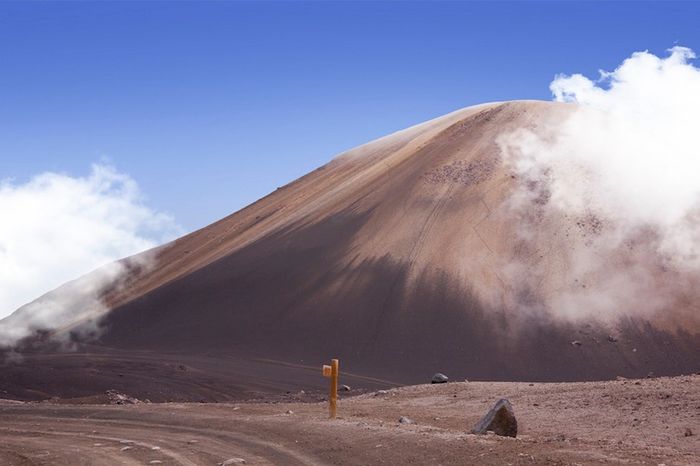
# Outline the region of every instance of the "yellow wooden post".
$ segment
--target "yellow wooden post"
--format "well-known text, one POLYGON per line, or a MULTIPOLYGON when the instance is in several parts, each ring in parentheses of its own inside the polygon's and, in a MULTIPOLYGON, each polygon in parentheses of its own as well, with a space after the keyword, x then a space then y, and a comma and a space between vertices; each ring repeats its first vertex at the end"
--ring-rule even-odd
POLYGON ((329 417, 332 419, 336 417, 337 407, 337 390, 339 371, 339 363, 338 359, 332 359, 330 366, 324 365, 322 369, 323 376, 330 378, 329 408, 329 417))

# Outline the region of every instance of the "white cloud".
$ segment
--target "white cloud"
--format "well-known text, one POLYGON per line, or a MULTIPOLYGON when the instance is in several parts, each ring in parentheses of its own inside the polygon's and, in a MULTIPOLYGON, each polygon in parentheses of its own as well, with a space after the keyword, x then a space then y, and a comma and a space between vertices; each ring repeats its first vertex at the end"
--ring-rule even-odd
POLYGON ((100 267, 101 271, 88 281, 82 280, 63 288, 63 292, 28 309, 0 323, 0 343, 15 340, 36 329, 49 328, 69 323, 79 314, 100 306, 97 294, 102 286, 114 281, 121 272, 121 266, 109 264, 116 260, 153 247, 175 236, 180 230, 170 216, 156 212, 144 205, 136 181, 108 165, 96 164, 87 177, 76 177, 55 173, 43 173, 20 185, 9 180, 0 182, 0 296, 0 317, 4 317, 43 294, 69 281, 100 267), (81 300, 91 300, 91 306, 77 306, 75 300, 79 294, 81 300))
MULTIPOLYGON (((700 70, 692 64, 694 53, 688 48, 674 46, 664 58, 645 52, 634 53, 612 72, 601 72, 599 79, 593 80, 579 74, 557 76, 550 87, 555 100, 577 104, 567 117, 539 132, 521 130, 502 138, 501 144, 508 160, 523 182, 511 201, 520 208, 532 208, 539 194, 546 193, 547 202, 538 201, 544 216, 572 219, 579 222, 586 219, 594 223, 596 231, 583 242, 570 245, 566 283, 545 303, 553 312, 570 316, 617 315, 624 310, 647 314, 670 308, 693 297, 700 268, 700 146, 698 136, 700 117, 700 70)), ((518 276, 512 279, 532 283, 543 278, 518 276)), ((523 238, 539 226, 524 224, 523 238)), ((517 265, 510 270, 525 270, 517 265)))

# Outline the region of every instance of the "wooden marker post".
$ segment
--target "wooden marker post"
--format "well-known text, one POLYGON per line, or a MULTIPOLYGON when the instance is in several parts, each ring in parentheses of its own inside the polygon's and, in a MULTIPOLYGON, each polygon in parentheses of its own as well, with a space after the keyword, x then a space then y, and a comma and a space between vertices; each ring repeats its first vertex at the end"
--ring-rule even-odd
POLYGON ((322 368, 323 377, 330 377, 329 409, 329 416, 332 420, 336 417, 337 405, 337 390, 339 370, 339 363, 338 359, 331 359, 331 365, 324 365, 322 368))

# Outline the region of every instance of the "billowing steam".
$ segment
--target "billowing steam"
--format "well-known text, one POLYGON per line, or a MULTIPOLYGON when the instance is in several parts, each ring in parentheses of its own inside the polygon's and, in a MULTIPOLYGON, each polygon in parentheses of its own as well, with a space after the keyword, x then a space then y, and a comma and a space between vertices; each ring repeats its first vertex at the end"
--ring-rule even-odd
POLYGON ((131 266, 145 267, 148 263, 130 264, 113 261, 152 247, 180 232, 170 216, 155 212, 143 205, 137 184, 128 176, 107 165, 94 165, 89 176, 76 178, 57 173, 43 173, 22 184, 4 181, 0 185, 0 309, 0 317, 6 317, 25 303, 32 302, 0 322, 0 346, 8 346, 38 331, 60 328, 99 314, 104 311, 100 296, 106 287, 116 287, 125 268, 131 266), (68 282, 95 269, 96 273, 68 282), (39 296, 65 283, 66 284, 36 300, 39 296))
POLYGON ((511 282, 520 284, 517 296, 519 306, 543 307, 556 314, 574 318, 664 315, 659 311, 685 309, 688 317, 697 323, 700 313, 696 312, 700 269, 700 72, 691 62, 695 56, 689 48, 674 47, 665 58, 646 52, 634 53, 613 72, 602 72, 596 82, 579 74, 557 76, 550 86, 556 101, 568 103, 559 121, 538 130, 523 129, 503 137, 500 143, 518 185, 510 202, 514 212, 520 212, 522 250, 533 250, 544 245, 565 244, 564 253, 556 267, 558 278, 554 278, 537 264, 537 253, 513 261, 506 270, 511 282), (555 222, 564 226, 551 238, 538 238, 540 227, 555 222))

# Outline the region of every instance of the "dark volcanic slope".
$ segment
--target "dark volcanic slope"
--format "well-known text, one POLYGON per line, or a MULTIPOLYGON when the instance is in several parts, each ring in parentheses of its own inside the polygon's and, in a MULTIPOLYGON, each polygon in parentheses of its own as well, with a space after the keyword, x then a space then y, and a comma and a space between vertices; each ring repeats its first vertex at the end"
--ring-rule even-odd
MULTIPOLYGON (((635 375, 687 373, 700 370, 700 339, 697 328, 681 321, 671 332, 630 314, 613 324, 557 319, 551 314, 519 315, 515 285, 504 280, 501 269, 524 253, 516 238, 517 221, 504 205, 514 181, 502 162, 496 140, 499 134, 520 127, 536 128, 570 110, 565 106, 539 102, 513 102, 468 108, 357 148, 239 212, 156 251, 156 267, 131 276, 126 287, 105 297, 112 310, 104 320, 102 338, 88 349, 104 363, 92 366, 93 379, 80 377, 88 369, 72 355, 51 355, 51 360, 70 365, 71 395, 87 394, 119 382, 117 371, 129 379, 145 353, 151 358, 194 358, 195 375, 159 377, 168 370, 161 365, 120 384, 120 388, 159 400, 154 387, 161 381, 161 399, 191 397, 226 398, 251 388, 280 390, 325 383, 312 372, 297 378, 267 360, 315 367, 331 357, 339 357, 344 368, 358 375, 401 383, 420 382, 439 370, 455 378, 510 380, 583 380, 635 375), (205 395, 192 388, 200 379, 209 384, 205 395), (110 366, 110 357, 123 363, 110 366)), ((566 245, 556 233, 571 227, 563 220, 549 223, 539 237, 543 247, 539 265, 553 271, 538 292, 546 294, 558 286, 556 270, 565 267, 566 245)), ((27 364, 4 368, 5 379, 19 373, 26 381, 11 386, 10 395, 26 397, 68 393, 55 383, 31 394, 23 390, 38 382, 29 367, 52 367, 44 353, 31 355, 27 364)), ((358 377, 356 385, 383 383, 358 377)))

